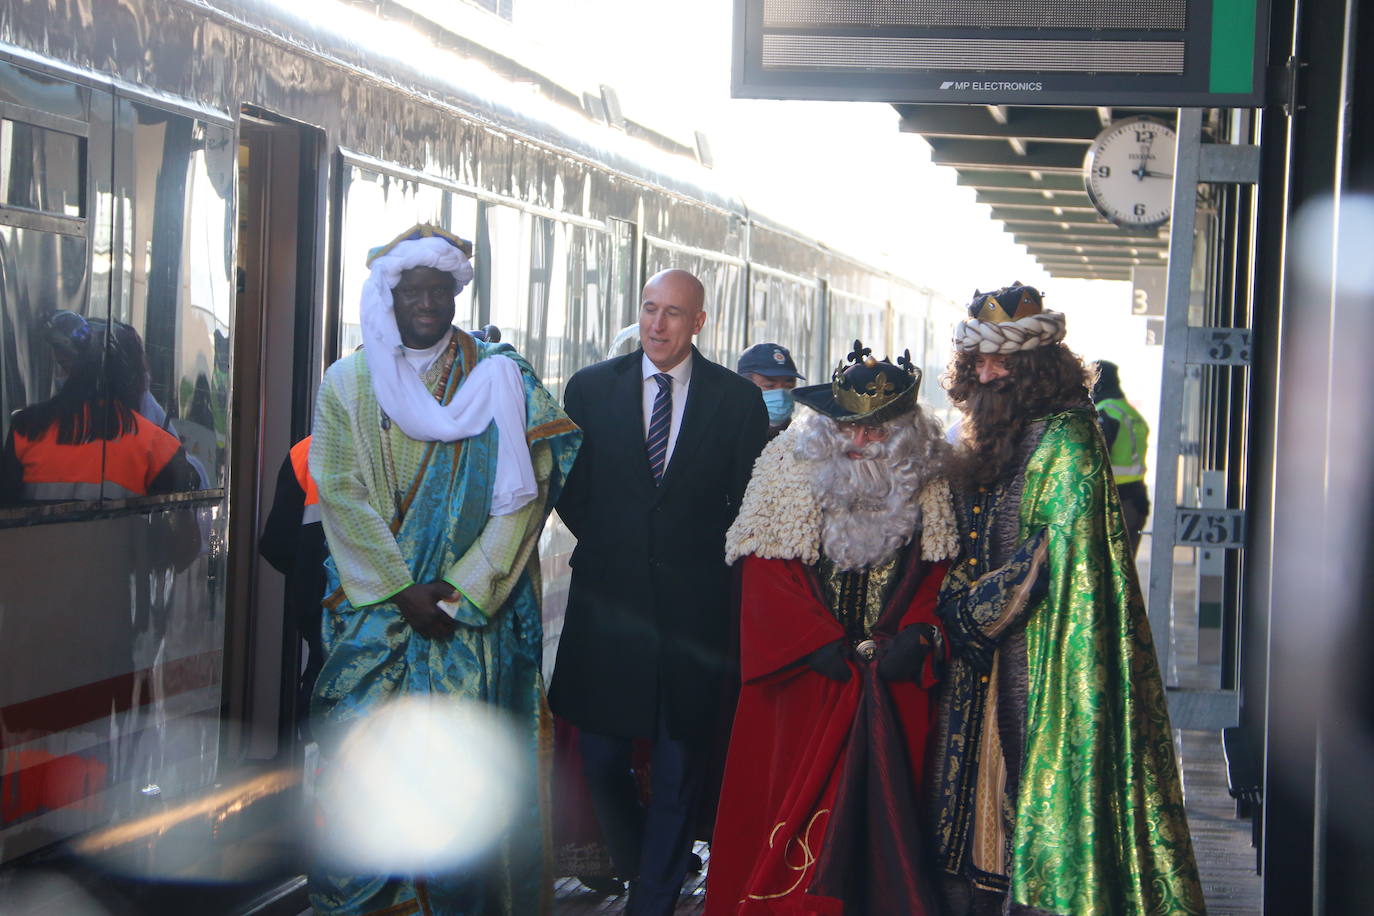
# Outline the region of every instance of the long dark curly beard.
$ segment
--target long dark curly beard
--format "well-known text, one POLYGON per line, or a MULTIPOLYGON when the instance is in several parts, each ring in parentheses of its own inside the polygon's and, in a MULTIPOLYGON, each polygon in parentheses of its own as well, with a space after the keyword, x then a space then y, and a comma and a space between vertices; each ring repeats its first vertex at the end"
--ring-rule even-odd
POLYGON ((1021 443, 1031 422, 1052 413, 1074 407, 1091 407, 1088 391, 1091 382, 1079 356, 1058 344, 1009 355, 1006 362, 1011 375, 985 384, 979 383, 975 367, 977 353, 957 352, 942 380, 953 402, 963 413, 960 435, 961 448, 953 463, 953 478, 967 486, 991 485, 1015 472, 1021 443))

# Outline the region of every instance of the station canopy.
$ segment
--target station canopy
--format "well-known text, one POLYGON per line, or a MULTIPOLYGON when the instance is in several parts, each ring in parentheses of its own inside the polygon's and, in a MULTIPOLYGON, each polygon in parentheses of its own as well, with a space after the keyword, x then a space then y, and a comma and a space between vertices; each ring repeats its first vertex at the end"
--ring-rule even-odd
POLYGON ((1092 141, 1109 123, 1142 114, 1173 126, 1176 108, 1043 107, 1006 105, 895 104, 903 131, 921 134, 932 147, 932 162, 956 169, 959 184, 975 188, 978 201, 991 207, 993 216, 1053 277, 1129 280, 1134 266, 1164 266, 1168 245, 1168 224, 1153 230, 1127 230, 1110 223, 1098 213, 1086 193, 1083 175, 1084 157, 1092 141))

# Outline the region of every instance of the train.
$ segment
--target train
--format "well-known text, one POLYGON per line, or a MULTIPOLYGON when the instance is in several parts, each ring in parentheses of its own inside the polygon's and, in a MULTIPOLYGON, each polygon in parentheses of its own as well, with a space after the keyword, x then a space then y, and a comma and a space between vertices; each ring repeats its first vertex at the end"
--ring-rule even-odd
MULTIPOLYGON (((77 500, 0 508, 0 870, 22 867, 58 848, 127 857, 156 872, 198 881, 233 858, 179 851, 169 837, 228 835, 233 814, 292 789, 303 751, 292 725, 301 647, 282 611, 282 580, 255 551, 278 469, 291 444, 308 433, 315 392, 326 365, 358 343, 358 305, 368 249, 423 220, 475 241, 476 281, 458 298, 457 323, 468 328, 496 325, 557 394, 575 370, 605 357, 619 330, 635 323, 643 280, 666 266, 688 268, 706 284, 709 317, 698 344, 708 357, 731 366, 745 346, 768 340, 789 346, 808 381, 825 381, 856 336, 879 352, 913 351, 932 410, 947 408, 938 384, 958 306, 934 291, 856 259, 754 212, 685 146, 633 122, 615 121, 590 100, 407 11, 413 44, 368 40, 397 24, 381 15, 400 5, 258 0, 42 0, 10 6, 0 21, 0 420, 55 393, 61 370, 42 328, 57 309, 136 328, 146 349, 146 392, 198 468, 194 489, 148 497, 102 490, 77 500)), ((554 519, 542 537, 548 654, 560 630, 572 536, 554 519)))

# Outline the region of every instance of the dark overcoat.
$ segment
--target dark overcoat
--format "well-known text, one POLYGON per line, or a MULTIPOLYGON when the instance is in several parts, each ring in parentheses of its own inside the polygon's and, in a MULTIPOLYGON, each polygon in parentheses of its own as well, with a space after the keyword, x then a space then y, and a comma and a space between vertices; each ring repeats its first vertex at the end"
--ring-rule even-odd
POLYGON ((558 512, 578 540, 573 556, 569 601, 549 695, 553 710, 583 730, 613 737, 654 737, 660 692, 670 734, 681 739, 707 739, 715 728, 730 627, 736 623, 724 554, 725 533, 735 516, 768 430, 767 413, 758 390, 750 381, 703 357, 693 348, 693 365, 681 427, 662 484, 656 487, 646 457, 642 397, 642 350, 579 370, 566 384, 565 409, 585 434, 582 447, 558 503, 558 512))

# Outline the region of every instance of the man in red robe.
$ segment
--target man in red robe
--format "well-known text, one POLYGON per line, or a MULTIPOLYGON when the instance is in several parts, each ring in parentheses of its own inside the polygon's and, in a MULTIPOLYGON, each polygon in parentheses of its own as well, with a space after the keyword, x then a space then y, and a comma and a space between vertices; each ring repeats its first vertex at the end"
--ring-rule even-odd
POLYGON ((706 914, 934 914, 917 808, 933 711, 929 693, 945 653, 935 611, 937 592, 956 542, 949 489, 940 475, 947 449, 939 426, 916 403, 920 375, 906 355, 896 363, 875 360, 857 340, 848 365, 837 369, 830 383, 795 390, 794 397, 810 409, 766 448, 757 462, 737 519, 727 535, 727 562, 742 557, 740 659, 742 682, 718 811, 707 885, 706 914))

